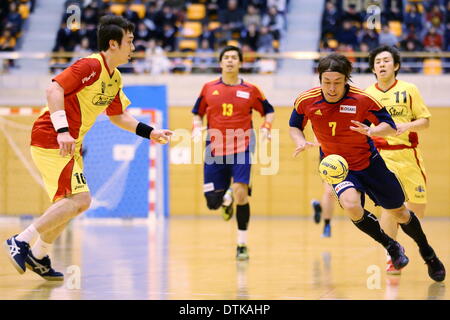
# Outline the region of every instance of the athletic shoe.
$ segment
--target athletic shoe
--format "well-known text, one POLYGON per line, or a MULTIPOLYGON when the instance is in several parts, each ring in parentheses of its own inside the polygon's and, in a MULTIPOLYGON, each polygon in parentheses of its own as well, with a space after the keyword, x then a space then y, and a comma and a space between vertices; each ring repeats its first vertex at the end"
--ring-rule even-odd
POLYGON ((227 206, 222 205, 222 216, 225 221, 229 221, 232 217, 234 212, 234 206, 233 208, 234 200, 231 188, 230 190, 229 188, 226 193, 228 195, 231 197, 231 203, 227 206))
POLYGON ((436 255, 433 249, 430 247, 432 253, 430 256, 426 257, 422 252, 422 250, 419 250, 428 268, 428 273, 431 279, 435 281, 440 282, 444 280, 446 275, 445 267, 436 255))
POLYGON ((392 240, 390 244, 385 248, 388 252, 388 253, 391 258, 394 268, 399 270, 406 266, 409 262, 409 258, 405 255, 404 250, 404 249, 397 241, 393 240, 392 240))
POLYGON ((30 250, 28 255, 26 259, 26 267, 39 275, 43 278, 49 281, 63 281, 65 276, 61 273, 54 270, 51 266, 51 262, 49 256, 47 255, 41 259, 38 259, 34 257, 31 250, 30 250))
POLYGON ((322 209, 319 201, 315 200, 313 200, 312 199, 311 204, 313 208, 314 213, 313 215, 314 221, 317 225, 320 222, 321 218, 322 209))
POLYGON ((17 271, 21 274, 25 273, 26 270, 25 263, 26 258, 30 250, 30 246, 27 242, 21 241, 16 240, 17 234, 5 241, 4 245, 11 262, 17 271))
POLYGON ((386 269, 386 273, 389 275, 401 275, 401 270, 396 269, 393 264, 391 259, 389 257, 389 260, 387 262, 386 269))
POLYGON ((237 246, 237 254, 236 256, 237 260, 248 260, 249 258, 247 246, 244 244, 242 244, 237 246))
POLYGON ((327 238, 331 237, 331 226, 332 225, 328 224, 324 226, 323 235, 322 233, 322 238, 327 238))

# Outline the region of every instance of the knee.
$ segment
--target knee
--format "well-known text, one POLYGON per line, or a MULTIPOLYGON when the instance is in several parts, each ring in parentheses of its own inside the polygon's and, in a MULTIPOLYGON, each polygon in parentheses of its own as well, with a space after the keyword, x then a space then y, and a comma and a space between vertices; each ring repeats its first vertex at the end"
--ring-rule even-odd
POLYGON ((408 221, 410 216, 410 215, 408 211, 405 206, 401 206, 400 208, 386 210, 386 211, 400 223, 404 223, 408 221))
POLYGON ((352 220, 356 220, 360 219, 363 213, 363 209, 359 200, 353 199, 346 199, 340 201, 341 204, 346 213, 349 215, 352 220))
POLYGON ((243 205, 247 203, 248 203, 248 190, 246 187, 242 186, 240 187, 233 187, 235 201, 237 205, 243 205))
POLYGON ((91 195, 87 192, 83 192, 74 196, 74 199, 76 203, 77 209, 77 214, 79 214, 89 209, 90 205, 91 205, 92 199, 91 195))
POLYGON ((215 191, 211 192, 205 193, 205 196, 207 204, 208 209, 213 210, 219 209, 221 206, 223 202, 223 198, 224 192, 222 191, 218 192, 215 191))

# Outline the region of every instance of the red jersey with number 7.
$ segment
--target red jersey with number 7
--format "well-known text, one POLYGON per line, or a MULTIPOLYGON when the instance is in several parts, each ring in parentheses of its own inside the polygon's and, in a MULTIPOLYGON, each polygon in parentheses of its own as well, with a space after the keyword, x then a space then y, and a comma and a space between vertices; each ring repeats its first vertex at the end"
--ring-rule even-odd
POLYGON ((202 117, 206 114, 207 120, 208 133, 211 143, 210 145, 213 155, 225 155, 243 152, 247 149, 250 143, 250 132, 252 128, 252 111, 256 110, 263 116, 274 111, 272 106, 267 100, 262 92, 254 85, 241 79, 241 83, 237 85, 226 85, 221 78, 205 84, 191 112, 202 117))
POLYGON ((388 123, 391 127, 396 128, 392 119, 386 110, 377 100, 358 88, 347 85, 345 94, 342 99, 334 103, 330 103, 325 100, 320 87, 314 88, 299 95, 294 104, 295 109, 291 118, 290 126, 297 127, 303 130, 308 120, 311 121, 312 128, 321 146, 321 150, 325 156, 332 154, 338 154, 345 158, 349 165, 349 170, 362 170, 368 167, 370 163, 370 158, 373 153, 377 152, 372 139, 368 136, 352 130, 351 131, 350 126, 356 126, 350 120, 356 120, 369 126, 372 124, 377 125, 382 122, 388 123))

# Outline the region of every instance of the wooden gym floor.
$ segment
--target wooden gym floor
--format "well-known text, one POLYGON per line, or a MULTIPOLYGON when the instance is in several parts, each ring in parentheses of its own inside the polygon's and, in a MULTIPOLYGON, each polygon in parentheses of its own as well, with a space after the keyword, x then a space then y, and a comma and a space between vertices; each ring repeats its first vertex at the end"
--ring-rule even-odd
MULTIPOLYGON (((0 253, 0 299, 146 299, 231 300, 264 299, 273 300, 332 299, 450 299, 450 289, 445 288, 449 278, 442 283, 436 283, 428 277, 426 268, 413 241, 400 231, 399 240, 404 246, 411 261, 400 276, 389 276, 385 275, 385 254, 383 248, 354 227, 348 219, 338 218, 332 222, 332 238, 321 238, 322 225, 315 225, 311 218, 255 217, 250 221, 249 242, 250 261, 238 263, 235 259, 236 220, 225 222, 218 216, 201 218, 179 217, 149 223, 140 221, 89 221, 85 219, 75 220, 56 242, 51 255, 55 269, 65 272, 65 282, 51 283, 28 271, 23 275, 18 274, 7 259, 4 249, 0 253)), ((450 272, 450 218, 427 218, 422 222, 430 242, 450 272)), ((0 223, 0 237, 1 241, 25 228, 32 220, 7 219, 0 223)))

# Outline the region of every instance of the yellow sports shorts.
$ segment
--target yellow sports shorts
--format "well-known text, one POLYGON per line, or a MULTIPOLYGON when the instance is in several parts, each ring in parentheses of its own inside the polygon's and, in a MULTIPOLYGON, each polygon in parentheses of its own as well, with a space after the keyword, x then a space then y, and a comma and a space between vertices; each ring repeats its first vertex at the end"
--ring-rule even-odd
POLYGON ((388 168, 395 173, 402 184, 406 193, 409 202, 414 203, 423 204, 427 202, 426 183, 426 175, 422 157, 419 149, 415 148, 405 148, 407 149, 395 150, 380 150, 380 154, 385 161, 388 168))
POLYGON ((73 157, 68 156, 62 157, 59 153, 59 149, 48 149, 32 146, 31 147, 31 152, 32 158, 40 173, 43 179, 46 190, 52 202, 54 202, 69 195, 84 192, 90 192, 83 173, 83 162, 82 157, 77 151, 73 157))

